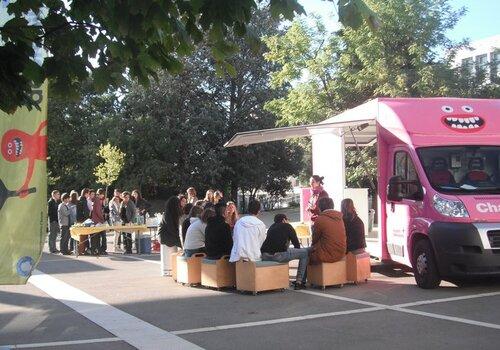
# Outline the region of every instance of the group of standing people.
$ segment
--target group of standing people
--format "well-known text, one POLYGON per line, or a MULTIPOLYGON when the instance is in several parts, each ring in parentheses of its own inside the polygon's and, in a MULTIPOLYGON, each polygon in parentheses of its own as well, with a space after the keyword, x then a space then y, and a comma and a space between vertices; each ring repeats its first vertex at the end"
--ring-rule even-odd
POLYGON ((295 231, 285 214, 277 214, 274 218, 274 222, 266 231, 266 226, 258 217, 262 206, 258 200, 249 201, 248 208, 249 215, 240 218, 233 202, 225 202, 222 194, 219 190, 220 198, 214 203, 215 192, 208 191, 204 200, 197 200, 194 188, 188 188, 185 205, 183 201, 184 196, 171 197, 167 202, 160 227, 162 275, 171 275, 170 256, 179 249, 183 249, 185 257, 189 257, 197 253, 205 253, 208 259, 218 259, 225 255, 230 255, 229 262, 236 262, 242 259, 252 261, 269 260, 283 263, 298 259, 299 263, 294 289, 304 289, 307 278, 306 271, 308 264, 331 263, 341 260, 349 252, 358 252, 366 247, 363 223, 357 214, 352 199, 343 199, 341 206, 341 212, 334 210, 334 203, 323 188, 323 178, 314 174, 310 181, 311 189, 311 198, 308 209, 311 213, 312 227, 312 243, 310 247, 302 248, 295 231), (294 248, 289 248, 291 242, 294 248))
MULTIPOLYGON (((135 222, 137 216, 144 217, 151 207, 150 203, 143 199, 139 191, 134 189, 131 193, 127 191, 123 192, 115 188, 112 200, 108 200, 104 189, 93 190, 88 188, 83 188, 79 196, 76 191, 61 194, 58 190, 52 191, 48 204, 49 234, 48 244, 50 253, 68 255, 72 254, 75 242, 70 236, 70 228, 73 224, 82 223, 90 219, 94 225, 102 225, 106 223, 113 225, 124 225, 135 222), (61 235, 59 249, 56 248, 56 241, 59 234, 61 235)), ((82 247, 81 254, 107 255, 107 247, 106 230, 94 235, 90 240, 80 243, 82 247)), ((130 233, 125 233, 123 238, 125 253, 132 253, 132 238, 130 233)), ((115 232, 115 252, 119 250, 121 238, 119 234, 115 232)))

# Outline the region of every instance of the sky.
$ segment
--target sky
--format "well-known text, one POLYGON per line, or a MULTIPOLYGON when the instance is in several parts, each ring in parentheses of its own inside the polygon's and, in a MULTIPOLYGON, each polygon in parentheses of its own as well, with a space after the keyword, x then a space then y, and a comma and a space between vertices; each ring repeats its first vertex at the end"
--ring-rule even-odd
MULTIPOLYGON (((464 17, 459 21, 454 29, 448 32, 448 37, 454 41, 460 41, 467 38, 472 41, 500 34, 500 22, 499 18, 500 10, 500 0, 449 0, 450 5, 456 9, 464 7, 468 10, 464 17)), ((334 30, 338 28, 336 5, 337 1, 311 0, 299 0, 309 14, 313 12, 322 16, 327 24, 327 29, 334 30)))

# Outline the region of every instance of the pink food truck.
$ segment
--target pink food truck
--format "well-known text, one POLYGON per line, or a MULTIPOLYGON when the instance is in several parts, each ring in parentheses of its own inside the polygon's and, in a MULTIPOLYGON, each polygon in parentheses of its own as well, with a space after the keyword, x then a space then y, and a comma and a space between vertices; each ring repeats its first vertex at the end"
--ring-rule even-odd
POLYGON ((283 139, 308 136, 312 137, 313 157, 313 173, 325 176, 326 189, 338 206, 348 191, 345 185, 345 147, 361 147, 377 145, 378 179, 377 227, 367 234, 368 249, 372 255, 386 261, 392 261, 413 267, 416 283, 423 288, 436 288, 442 280, 460 280, 476 276, 500 276, 500 100, 487 99, 431 98, 379 98, 330 118, 318 124, 238 133, 227 143, 226 147, 238 146, 283 139))

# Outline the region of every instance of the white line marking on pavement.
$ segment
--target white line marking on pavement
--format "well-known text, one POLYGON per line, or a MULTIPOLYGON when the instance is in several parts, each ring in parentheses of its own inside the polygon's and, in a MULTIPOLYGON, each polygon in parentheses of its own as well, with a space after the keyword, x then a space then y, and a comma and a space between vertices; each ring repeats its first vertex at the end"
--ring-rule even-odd
POLYGON ((496 296, 500 295, 500 292, 493 292, 489 293, 486 293, 471 295, 460 296, 454 297, 437 299, 420 301, 402 304, 394 305, 394 307, 410 307, 430 304, 437 303, 442 303, 456 301, 472 299, 492 296, 496 296))
MULTIPOLYGON (((155 264, 161 265, 161 262, 156 260, 151 260, 143 258, 130 256, 131 255, 124 255, 123 257, 135 260, 142 261, 155 264)), ((109 254, 108 256, 110 256, 109 254)), ((112 258, 112 255, 111 256, 112 258)))
POLYGON ((5 348, 9 349, 32 348, 42 347, 65 346, 73 345, 88 344, 110 342, 122 341, 121 339, 114 337, 108 338, 88 339, 84 340, 66 341, 51 342, 39 343, 35 343, 7 345, 0 345, 0 349, 4 347, 5 348))
POLYGON ((364 301, 340 296, 332 295, 324 293, 307 290, 301 290, 295 291, 294 289, 294 292, 296 292, 313 295, 321 297, 339 300, 354 303, 370 306, 375 307, 387 308, 388 305, 383 304, 364 301))
POLYGON ((405 313, 413 314, 423 316, 439 319, 462 323, 478 326, 486 327, 487 328, 500 329, 500 324, 495 324, 478 321, 461 318, 457 317, 449 316, 421 311, 412 309, 399 308, 395 307, 389 307, 388 309, 405 313))
POLYGON ((189 334, 205 332, 217 331, 258 326, 293 322, 329 317, 338 316, 361 313, 371 312, 375 311, 384 310, 380 307, 372 307, 370 308, 366 308, 351 310, 342 311, 308 315, 285 318, 267 320, 251 322, 217 326, 211 327, 207 327, 195 329, 189 329, 185 330, 173 331, 170 333, 177 335, 189 334))
POLYGON ((428 304, 449 301, 471 299, 474 297, 482 297, 499 295, 500 293, 495 292, 491 293, 487 293, 458 297, 438 299, 404 304, 394 305, 394 306, 375 303, 349 298, 323 293, 304 290, 294 291, 297 292, 314 295, 322 297, 366 305, 370 305, 378 308, 412 314, 450 321, 496 329, 500 329, 500 325, 496 324, 478 321, 462 318, 432 313, 411 309, 404 308, 403 305, 413 306, 418 305, 423 305, 427 302, 428 304))
POLYGON ((154 350, 158 349, 177 350, 181 350, 202 349, 202 348, 181 338, 114 307, 62 281, 44 273, 36 270, 29 280, 29 282, 50 296, 78 312, 80 314, 117 337, 138 349, 149 349, 154 350))

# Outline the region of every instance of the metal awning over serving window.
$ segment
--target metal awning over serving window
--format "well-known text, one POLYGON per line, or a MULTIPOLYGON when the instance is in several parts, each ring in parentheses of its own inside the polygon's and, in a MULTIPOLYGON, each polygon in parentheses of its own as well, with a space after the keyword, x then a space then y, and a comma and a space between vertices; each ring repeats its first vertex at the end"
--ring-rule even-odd
POLYGON ((360 146, 366 146, 373 145, 376 140, 376 125, 375 118, 363 119, 347 121, 330 121, 331 119, 326 122, 308 125, 276 128, 236 133, 223 147, 247 146, 248 145, 295 138, 304 137, 326 133, 341 129, 341 133, 343 134, 346 146, 353 146, 357 144, 360 146))

